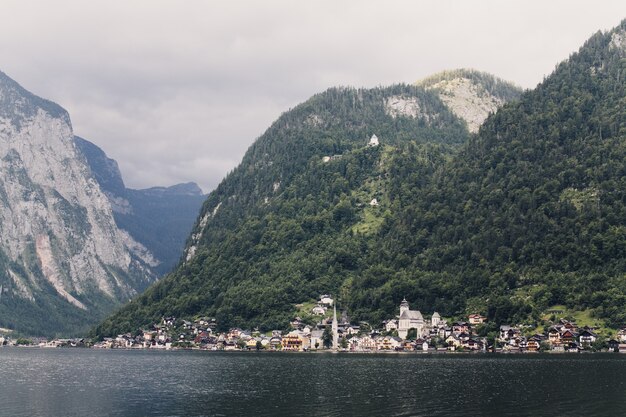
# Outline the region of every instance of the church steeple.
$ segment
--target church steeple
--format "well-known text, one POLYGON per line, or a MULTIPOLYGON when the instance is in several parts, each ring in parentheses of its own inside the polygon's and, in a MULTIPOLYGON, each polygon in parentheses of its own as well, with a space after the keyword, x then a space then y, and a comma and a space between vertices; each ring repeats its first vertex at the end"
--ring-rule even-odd
POLYGON ((336 304, 334 304, 333 307, 334 308, 332 326, 333 346, 333 350, 337 350, 339 348, 338 337, 338 325, 336 309, 336 304))
POLYGON ((409 311, 409 304, 408 302, 404 297, 400 305, 400 316, 402 316, 403 312, 408 311, 409 311))

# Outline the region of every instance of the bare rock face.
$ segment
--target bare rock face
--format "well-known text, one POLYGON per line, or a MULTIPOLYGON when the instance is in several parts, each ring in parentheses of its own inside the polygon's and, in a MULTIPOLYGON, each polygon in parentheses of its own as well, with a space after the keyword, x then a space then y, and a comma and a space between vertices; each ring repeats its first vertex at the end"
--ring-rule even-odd
POLYGON ((149 267, 151 255, 116 227, 109 200, 99 187, 83 157, 77 152, 69 116, 60 106, 31 94, 4 74, 0 73, 0 252, 0 282, 13 296, 37 302, 38 294, 51 286, 60 299, 89 314, 89 310, 98 305, 95 299, 107 299, 113 304, 126 300, 155 279, 149 267))
POLYGON ((626 30, 616 30, 612 35, 611 40, 610 47, 619 51, 620 55, 622 56, 626 55, 626 30))
POLYGON ((475 133, 490 113, 495 112, 504 102, 503 100, 491 95, 481 94, 478 88, 471 80, 464 78, 459 78, 451 80, 445 80, 433 85, 432 88, 437 89, 440 93, 440 97, 455 115, 466 121, 470 132, 475 133))
POLYGON ((521 89, 509 83, 488 74, 472 70, 462 69, 461 70, 447 71, 437 74, 417 83, 418 85, 437 92, 440 98, 456 116, 466 121, 469 132, 476 133, 489 114, 493 113, 506 102, 517 98, 521 93, 521 89))
POLYGON ((400 116, 407 117, 416 118, 420 116, 421 110, 418 99, 415 97, 398 95, 387 98, 385 101, 385 109, 386 113, 395 119, 400 116))

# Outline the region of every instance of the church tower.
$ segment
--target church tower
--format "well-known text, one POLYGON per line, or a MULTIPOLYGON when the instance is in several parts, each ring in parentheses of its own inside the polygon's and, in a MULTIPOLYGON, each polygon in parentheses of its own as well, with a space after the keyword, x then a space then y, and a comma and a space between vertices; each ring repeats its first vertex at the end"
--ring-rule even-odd
POLYGON ((334 309, 332 325, 333 346, 333 350, 338 350, 339 346, 338 339, 338 324, 336 310, 336 306, 334 303, 334 309))
POLYGON ((400 317, 406 310, 408 313, 409 309, 409 304, 408 302, 404 297, 400 305, 400 317))

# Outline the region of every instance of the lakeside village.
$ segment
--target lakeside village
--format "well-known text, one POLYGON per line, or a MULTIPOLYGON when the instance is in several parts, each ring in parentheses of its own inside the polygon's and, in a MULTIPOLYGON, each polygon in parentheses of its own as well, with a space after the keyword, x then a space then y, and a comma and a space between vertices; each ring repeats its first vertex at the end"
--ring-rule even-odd
POLYGON ((521 326, 501 325, 495 339, 490 345, 487 338, 478 336, 480 328, 485 325, 487 318, 479 314, 470 314, 467 321, 449 323, 435 311, 428 321, 419 310, 411 310, 406 298, 400 303, 398 316, 383 322, 378 330, 367 323, 351 324, 345 311, 338 320, 335 302, 329 295, 322 295, 310 314, 322 317, 315 326, 307 325, 297 316, 291 323, 292 331, 275 330, 262 335, 259 331, 250 331, 233 328, 223 333, 216 332, 217 320, 205 317, 190 321, 167 317, 149 328, 111 338, 95 343, 85 339, 29 339, 21 338, 14 340, 0 332, 0 346, 81 347, 120 349, 195 349, 217 351, 267 350, 276 351, 415 352, 538 352, 543 351, 560 352, 604 351, 626 353, 626 326, 622 327, 613 338, 607 340, 598 336, 592 327, 578 327, 574 321, 555 318, 552 324, 545 332, 525 336, 521 326), (332 318, 328 314, 332 308, 332 318))

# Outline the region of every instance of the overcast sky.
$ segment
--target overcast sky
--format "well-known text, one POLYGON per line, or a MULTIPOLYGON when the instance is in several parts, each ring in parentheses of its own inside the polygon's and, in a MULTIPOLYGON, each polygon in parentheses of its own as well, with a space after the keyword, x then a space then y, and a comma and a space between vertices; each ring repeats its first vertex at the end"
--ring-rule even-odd
POLYGON ((367 87, 414 81, 441 70, 468 67, 486 71, 530 89, 597 30, 609 30, 626 17, 626 1, 441 1, 296 1, 166 1, 2 0, 0 32, 0 69, 35 94, 59 103, 69 111, 76 134, 93 142, 119 162, 127 187, 138 188, 195 181, 208 193, 240 161, 246 149, 282 113, 316 93, 337 85, 367 87))

